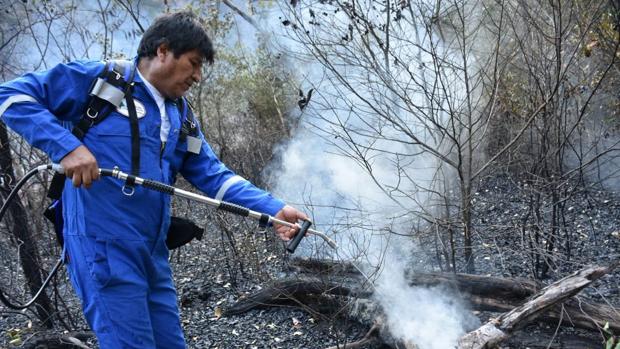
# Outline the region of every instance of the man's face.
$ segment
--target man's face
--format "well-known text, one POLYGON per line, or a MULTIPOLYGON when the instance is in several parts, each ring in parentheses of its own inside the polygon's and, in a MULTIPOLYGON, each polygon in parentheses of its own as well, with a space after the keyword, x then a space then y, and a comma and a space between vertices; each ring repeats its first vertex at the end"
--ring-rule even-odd
POLYGON ((193 84, 200 81, 201 77, 201 69, 204 59, 198 50, 195 49, 181 54, 177 59, 172 51, 160 46, 158 50, 158 57, 161 63, 161 68, 160 73, 161 80, 158 88, 165 97, 172 99, 177 99, 186 93, 193 84))

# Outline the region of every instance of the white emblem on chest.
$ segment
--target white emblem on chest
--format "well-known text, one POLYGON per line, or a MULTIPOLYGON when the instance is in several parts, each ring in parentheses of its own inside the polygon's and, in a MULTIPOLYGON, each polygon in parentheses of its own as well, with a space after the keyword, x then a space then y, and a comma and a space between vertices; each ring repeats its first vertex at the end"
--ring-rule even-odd
MULTIPOLYGON (((138 119, 142 118, 146 116, 146 110, 144 104, 142 103, 138 100, 134 98, 134 103, 136 108, 136 112, 138 119)), ((126 117, 129 117, 129 114, 126 101, 127 100, 123 99, 120 105, 116 110, 119 113, 126 117)))

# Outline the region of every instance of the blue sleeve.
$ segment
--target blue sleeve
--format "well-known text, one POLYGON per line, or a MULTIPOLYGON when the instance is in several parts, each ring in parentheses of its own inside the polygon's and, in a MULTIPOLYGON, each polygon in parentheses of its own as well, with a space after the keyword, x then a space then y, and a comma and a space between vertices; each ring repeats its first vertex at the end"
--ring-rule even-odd
POLYGON ((185 160, 180 171, 183 176, 193 185, 205 193, 210 197, 220 200, 228 201, 248 208, 255 211, 268 214, 273 216, 284 207, 285 203, 263 190, 258 188, 248 181, 237 175, 225 166, 217 157, 211 148, 205 140, 201 132, 199 135, 202 145, 199 154, 193 154, 185 160))
POLYGON ((88 100, 88 93, 92 82, 104 68, 103 62, 74 62, 66 64, 60 64, 47 71, 26 74, 19 78, 0 85, 0 117, 8 126, 23 137, 32 145, 42 150, 48 154, 52 161, 58 162, 67 154, 82 144, 70 131, 67 127, 81 118, 88 100))

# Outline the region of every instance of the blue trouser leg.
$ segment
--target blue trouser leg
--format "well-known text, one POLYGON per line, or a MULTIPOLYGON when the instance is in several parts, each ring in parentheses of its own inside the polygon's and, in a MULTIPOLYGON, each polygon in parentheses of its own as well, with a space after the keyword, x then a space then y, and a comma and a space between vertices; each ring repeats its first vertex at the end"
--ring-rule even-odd
POLYGON ((185 348, 185 342, 179 316, 179 311, 177 305, 177 294, 172 279, 172 273, 168 260, 168 250, 165 244, 165 241, 161 240, 154 250, 153 255, 155 270, 153 277, 150 278, 150 293, 148 299, 150 314, 157 349, 166 349, 170 348, 177 349, 185 348))
POLYGON ((100 240, 90 237, 68 235, 65 242, 70 259, 68 266, 72 282, 82 302, 85 317, 98 338, 101 348, 181 348, 185 347, 176 304, 176 295, 172 281, 170 269, 164 255, 152 255, 148 244, 142 241, 114 240, 100 240))

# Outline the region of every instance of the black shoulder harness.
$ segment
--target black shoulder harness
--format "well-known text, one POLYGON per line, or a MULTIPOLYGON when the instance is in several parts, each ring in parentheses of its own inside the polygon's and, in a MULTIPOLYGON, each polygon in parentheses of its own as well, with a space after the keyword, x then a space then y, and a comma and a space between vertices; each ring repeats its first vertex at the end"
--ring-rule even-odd
MULTIPOLYGON (((123 99, 126 100, 129 116, 132 142, 132 156, 131 173, 135 176, 139 175, 140 162, 139 125, 133 95, 133 81, 136 67, 132 61, 122 60, 113 60, 106 62, 103 72, 93 81, 89 92, 90 100, 83 116, 73 128, 72 132, 78 139, 82 140, 90 128, 104 120, 113 110, 119 107, 123 99)), ((54 174, 47 196, 52 199, 57 200, 61 198, 66 176, 59 174, 54 174)), ((126 183, 130 186, 134 183, 126 183)))

